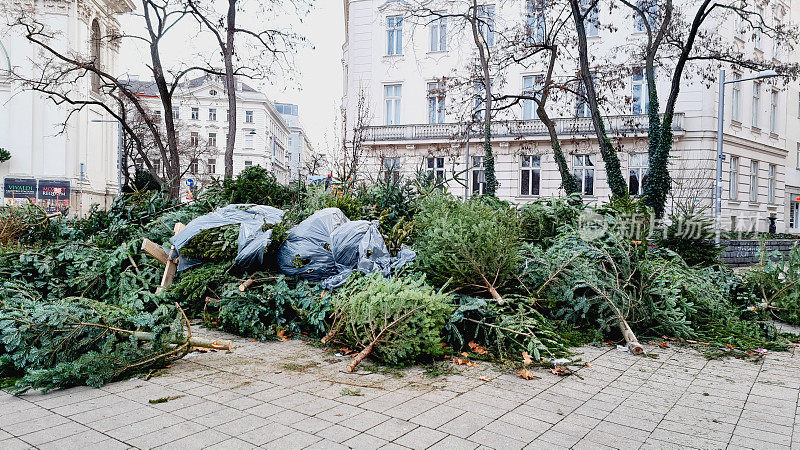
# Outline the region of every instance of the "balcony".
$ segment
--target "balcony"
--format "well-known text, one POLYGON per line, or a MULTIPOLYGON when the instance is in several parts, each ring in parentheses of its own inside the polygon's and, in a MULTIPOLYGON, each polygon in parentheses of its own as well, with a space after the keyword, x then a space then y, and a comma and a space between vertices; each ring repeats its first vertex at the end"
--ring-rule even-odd
MULTIPOLYGON (((459 123, 444 123, 440 124, 423 124, 371 126, 365 128, 365 142, 431 140, 460 140, 465 138, 469 124, 459 123)), ((508 121, 493 121, 491 130, 493 138, 515 138, 531 136, 548 136, 547 127, 539 120, 508 120, 508 121)), ((627 134, 648 133, 648 115, 620 115, 605 117, 605 127, 609 135, 623 136, 627 134)), ((594 134, 594 128, 591 118, 558 118, 554 120, 557 135, 577 135, 594 134)), ((684 113, 676 113, 673 117, 673 131, 683 131, 684 113)), ((483 133, 478 124, 472 124, 470 134, 478 139, 483 133)))

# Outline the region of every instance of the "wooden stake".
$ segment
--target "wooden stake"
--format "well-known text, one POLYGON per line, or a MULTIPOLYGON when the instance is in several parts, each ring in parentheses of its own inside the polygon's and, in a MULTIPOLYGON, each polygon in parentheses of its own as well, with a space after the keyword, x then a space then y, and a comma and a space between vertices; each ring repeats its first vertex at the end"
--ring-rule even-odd
POLYGON ((157 244, 150 240, 145 238, 142 243, 141 250, 147 254, 160 262, 161 264, 166 265, 168 261, 168 256, 166 252, 157 244))
POLYGON ((238 288, 240 292, 243 292, 248 288, 255 283, 255 279, 251 278, 248 278, 248 279, 241 283, 238 288))
POLYGON ((627 345, 627 347, 632 354, 636 355, 640 355, 644 353, 644 348, 639 342, 632 330, 628 324, 624 319, 620 318, 618 322, 619 326, 627 345))
MULTIPOLYGON (((163 292, 172 282, 177 271, 178 259, 176 258, 168 261, 165 265, 165 269, 160 286, 157 288, 156 293, 163 292)), ((185 227, 184 223, 177 222, 174 227, 174 234, 180 233, 185 227)), ((168 257, 173 255, 175 251, 175 245, 171 246, 170 254, 168 257)))

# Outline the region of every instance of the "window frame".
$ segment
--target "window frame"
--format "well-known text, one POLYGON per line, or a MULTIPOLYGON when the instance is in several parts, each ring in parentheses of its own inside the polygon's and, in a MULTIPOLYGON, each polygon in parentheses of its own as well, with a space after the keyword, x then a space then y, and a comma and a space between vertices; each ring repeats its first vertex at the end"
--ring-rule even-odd
POLYGON ((587 37, 599 37, 599 13, 597 5, 592 5, 591 0, 580 0, 581 9, 586 12, 586 15, 584 25, 587 37), (590 7, 592 8, 588 11, 585 10, 590 7))
POLYGON ((631 76, 631 115, 645 115, 649 113, 649 85, 647 79, 645 67, 636 67, 632 69, 631 76), (639 87, 641 97, 638 101, 638 105, 640 109, 638 113, 636 112, 637 100, 635 93, 637 87, 639 87), (639 74, 639 78, 637 81, 637 72, 639 74))
POLYGON ((439 156, 429 156, 425 158, 426 162, 426 171, 428 180, 434 182, 438 186, 443 185, 446 179, 445 157, 439 156))
POLYGON ((254 111, 250 110, 246 110, 245 113, 245 123, 254 123, 254 111))
POLYGON ((731 120, 737 122, 741 122, 741 87, 739 82, 737 81, 741 79, 741 75, 737 72, 733 72, 733 79, 731 97, 731 120))
POLYGON ((430 53, 447 52, 447 22, 446 17, 437 17, 436 19, 432 20, 428 27, 429 33, 429 43, 428 50, 430 53))
POLYGON ((446 93, 441 81, 427 82, 427 102, 428 124, 440 124, 445 123, 446 115, 446 93))
POLYGON ((752 203, 758 203, 758 179, 759 161, 755 160, 751 160, 750 164, 749 183, 750 181, 749 194, 749 201, 752 203))
POLYGON ((547 36, 547 17, 546 2, 543 0, 526 0, 526 23, 529 42, 536 43, 545 43, 547 36))
POLYGON ((206 169, 208 174, 216 174, 216 158, 209 158, 207 161, 206 169))
MULTIPOLYGON (((544 88, 544 80, 545 76, 541 74, 535 74, 531 75, 523 75, 522 83, 523 95, 528 95, 537 98, 541 98, 541 92, 544 88)), ((534 120, 534 117, 536 109, 535 103, 533 99, 523 99, 522 104, 523 109, 522 116, 523 120, 534 120)))
POLYGON ((403 16, 401 15, 386 16, 386 56, 401 56, 403 53, 403 16))
POLYGON ((728 199, 734 201, 738 201, 739 170, 739 156, 731 156, 729 163, 729 174, 728 199))
POLYGON ((217 146, 217 133, 215 132, 209 132, 208 137, 208 146, 211 147, 216 148, 217 146))
POLYGON ((520 197, 537 197, 541 195, 541 173, 542 169, 541 160, 541 155, 521 154, 519 161, 519 187, 518 192, 520 197), (525 181, 527 173, 527 183, 525 181))
POLYGON ((487 46, 490 47, 494 47, 496 43, 495 29, 496 9, 494 4, 479 5, 476 14, 481 21, 479 24, 479 31, 483 36, 487 46))
POLYGON ((208 113, 209 121, 217 121, 217 109, 215 108, 209 108, 208 113))
POLYGON ((630 195, 644 195, 645 187, 649 176, 649 153, 632 153, 628 155, 628 187, 630 195), (632 187, 632 181, 634 174, 637 178, 636 193, 632 187))
POLYGON ((470 196, 481 195, 485 193, 486 184, 485 173, 485 156, 478 155, 471 158, 469 170, 470 174, 470 196))
POLYGON ((751 125, 754 128, 760 128, 760 106, 761 86, 761 82, 755 81, 752 85, 752 101, 751 106, 752 110, 751 125))
POLYGON ((392 157, 383 157, 381 170, 382 170, 385 181, 390 181, 390 175, 395 183, 399 183, 401 176, 401 158, 396 156, 392 157))
POLYGON ((389 126, 396 125, 400 125, 401 114, 400 116, 402 101, 402 84, 386 84, 384 87, 384 105, 385 125, 389 126), (391 90, 392 95, 389 95, 391 90))
POLYGON ((775 193, 777 182, 777 168, 776 164, 769 164, 768 169, 768 204, 775 204, 775 193))
POLYGON ((579 186, 579 190, 582 195, 592 197, 594 196, 595 169, 595 164, 592 158, 592 154, 573 155, 573 163, 572 172, 579 186), (587 175, 591 173, 591 183, 587 183, 587 175))
POLYGON ((191 110, 191 120, 199 120, 199 107, 192 107, 191 110))
POLYGON ((769 125, 770 133, 775 134, 778 132, 778 106, 779 100, 778 95, 778 91, 773 88, 770 92, 770 123, 769 125))

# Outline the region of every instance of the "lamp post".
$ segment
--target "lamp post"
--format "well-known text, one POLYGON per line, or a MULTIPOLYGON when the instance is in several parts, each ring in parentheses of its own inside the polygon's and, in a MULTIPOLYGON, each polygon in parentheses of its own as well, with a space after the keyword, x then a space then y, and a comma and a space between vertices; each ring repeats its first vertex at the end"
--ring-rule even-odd
POLYGON ((754 80, 777 77, 779 75, 773 70, 765 70, 760 72, 754 76, 749 78, 726 81, 724 69, 720 69, 719 84, 717 147, 716 176, 714 189, 712 193, 712 202, 714 207, 715 229, 716 227, 715 243, 719 244, 721 231, 722 183, 723 160, 724 156, 723 151, 724 134, 723 136, 724 121, 725 85, 754 80))
POLYGON ((118 189, 117 198, 122 194, 122 165, 123 143, 123 139, 122 122, 118 120, 112 120, 92 119, 91 122, 96 123, 112 123, 116 122, 118 126, 118 136, 117 167, 118 189))

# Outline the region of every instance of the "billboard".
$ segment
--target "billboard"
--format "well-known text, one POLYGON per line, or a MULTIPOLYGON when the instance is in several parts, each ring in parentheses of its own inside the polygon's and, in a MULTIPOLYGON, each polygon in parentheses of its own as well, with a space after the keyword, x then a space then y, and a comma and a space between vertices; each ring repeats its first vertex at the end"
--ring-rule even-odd
POLYGON ((38 180, 38 187, 37 192, 38 204, 44 208, 48 213, 52 213, 69 209, 70 205, 70 182, 63 180, 38 180))

